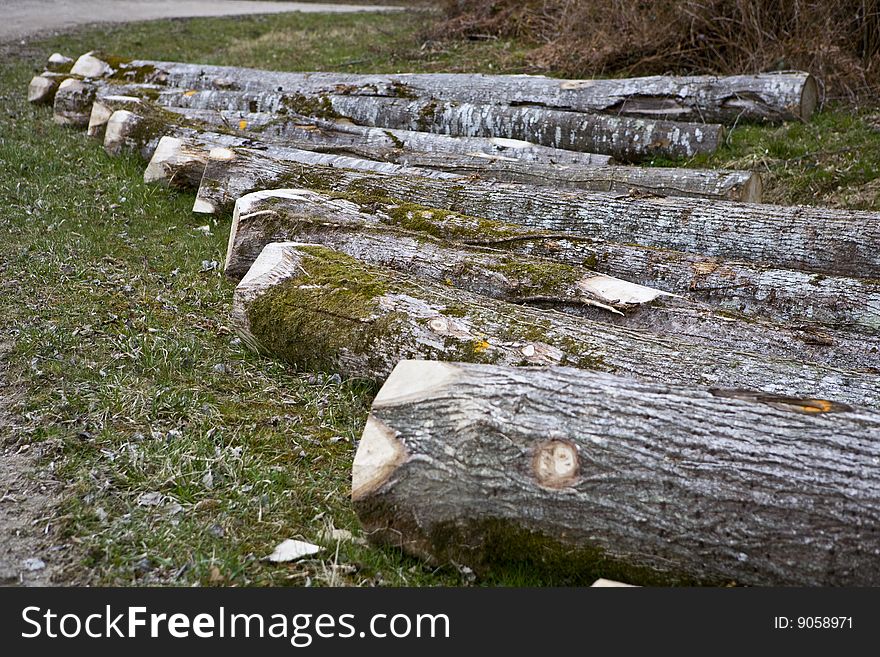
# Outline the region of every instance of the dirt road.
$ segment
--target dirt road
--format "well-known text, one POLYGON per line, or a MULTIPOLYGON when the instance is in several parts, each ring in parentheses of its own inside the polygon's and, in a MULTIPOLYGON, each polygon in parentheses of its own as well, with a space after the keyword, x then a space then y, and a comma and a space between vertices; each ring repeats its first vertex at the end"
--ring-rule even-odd
POLYGON ((19 40, 26 36, 71 28, 77 25, 102 22, 125 22, 166 18, 281 13, 294 11, 343 13, 400 10, 402 7, 388 7, 371 5, 360 5, 232 0, 0 0, 0 15, 4 16, 0 24, 0 42, 19 40))

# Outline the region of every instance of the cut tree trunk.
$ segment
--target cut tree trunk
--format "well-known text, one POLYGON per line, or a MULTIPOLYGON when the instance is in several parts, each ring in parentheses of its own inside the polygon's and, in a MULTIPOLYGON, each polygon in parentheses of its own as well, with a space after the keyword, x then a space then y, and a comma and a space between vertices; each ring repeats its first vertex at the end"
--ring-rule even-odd
MULTIPOLYGON (((211 126, 197 121, 194 117, 184 121, 174 112, 145 105, 139 102, 130 110, 117 108, 108 119, 104 136, 104 148, 107 153, 115 156, 125 150, 139 153, 144 160, 151 160, 156 152, 161 140, 167 135, 176 142, 185 139, 187 148, 181 150, 181 158, 190 158, 194 162, 186 167, 191 171, 198 157, 203 171, 210 150, 216 147, 240 147, 259 146, 259 143, 248 137, 230 133, 208 132, 211 126)), ((167 176, 152 178, 148 180, 170 182, 171 178, 178 179, 172 186, 199 185, 200 178, 189 179, 178 175, 176 171, 169 171, 167 176)), ((182 163, 176 158, 171 158, 168 163, 178 166, 182 163)), ((164 164, 164 157, 160 157, 157 166, 164 164)), ((94 104, 96 108, 107 99, 105 99, 94 104)), ((162 171, 154 167, 156 173, 162 171)))
MULTIPOLYGON (((453 135, 522 139, 551 147, 607 154, 621 161, 638 161, 652 157, 677 158, 714 153, 723 141, 724 131, 721 125, 678 122, 550 110, 540 107, 511 107, 483 104, 463 104, 455 101, 417 100, 326 95, 321 97, 322 104, 332 109, 333 115, 351 120, 361 125, 424 131, 453 135)), ((309 98, 300 110, 305 110, 314 99, 309 98)))
POLYGON ((69 73, 74 63, 73 59, 57 52, 49 56, 47 60, 46 69, 47 71, 55 73, 69 73))
POLYGON ((805 331, 805 339, 830 345, 834 341, 820 324, 877 335, 880 328, 880 285, 876 280, 808 273, 753 263, 732 261, 680 252, 598 241, 593 238, 532 229, 514 224, 468 216, 387 199, 354 197, 362 210, 373 213, 385 223, 421 231, 453 241, 586 266, 613 276, 687 297, 721 309, 797 326, 805 331))
MULTIPOLYGON (((130 81, 143 80, 192 89, 280 90, 289 93, 345 93, 353 95, 433 98, 470 103, 492 102, 504 105, 524 105, 590 113, 603 112, 616 115, 733 124, 744 121, 809 120, 820 99, 817 81, 805 71, 733 76, 658 76, 624 79, 562 80, 540 76, 461 74, 414 74, 366 75, 331 73, 294 73, 149 60, 136 60, 110 67, 113 76, 130 81)), ((89 72, 100 69, 101 64, 90 63, 89 72)))
POLYGON ((319 245, 276 243, 268 245, 235 290, 232 319, 241 338, 254 350, 279 357, 303 369, 339 372, 345 375, 382 381, 398 361, 412 358, 522 365, 564 364, 664 382, 732 387, 755 386, 768 393, 825 398, 870 406, 880 400, 880 378, 873 374, 727 350, 711 346, 696 346, 677 340, 547 310, 512 304, 361 263, 351 257, 319 245))
POLYGON ((547 187, 473 181, 446 181, 394 175, 374 175, 314 165, 306 169, 277 160, 254 150, 240 149, 209 161, 193 210, 200 212, 231 212, 236 199, 250 192, 273 187, 304 187, 396 199, 545 230, 550 230, 607 241, 678 250, 707 256, 740 259, 819 273, 871 278, 880 276, 880 213, 712 201, 673 197, 643 197, 639 195, 611 195, 572 190, 563 192, 547 187))
MULTIPOLYGON (((375 148, 366 143, 357 145, 339 143, 333 137, 321 136, 301 139, 287 138, 279 143, 252 141, 252 147, 264 153, 272 152, 277 159, 290 159, 286 148, 294 148, 293 157, 298 158, 298 152, 303 149, 364 159, 368 158, 431 171, 441 171, 462 176, 476 176, 480 179, 595 191, 627 193, 634 190, 643 193, 756 202, 761 199, 761 178, 755 173, 744 171, 614 166, 604 167, 576 165, 560 165, 525 162, 502 156, 470 154, 424 153, 375 148)), ((196 151, 186 140, 186 135, 192 135, 192 128, 160 121, 145 120, 138 123, 137 133, 142 143, 149 146, 138 149, 143 153, 148 151, 159 135, 181 137, 180 147, 191 154, 196 151)), ((240 132, 262 138, 265 133, 261 131, 240 132)), ((99 111, 100 103, 96 101, 92 115, 99 111)), ((203 115, 193 115, 193 127, 198 117, 203 115)), ((198 140, 206 142, 207 134, 198 140)), ((207 151, 204 157, 207 164, 207 151)))
POLYGON ((73 78, 67 78, 60 82, 54 97, 53 110, 53 119, 57 124, 81 128, 88 127, 92 104, 96 98, 97 88, 93 84, 73 78))
POLYGON ((303 95, 274 92, 250 92, 215 90, 205 90, 185 95, 168 96, 177 104, 197 109, 275 112, 290 110, 302 115, 328 119, 347 119, 364 126, 438 133, 454 136, 499 137, 523 140, 555 148, 606 154, 623 161, 635 161, 651 157, 679 158, 714 152, 723 140, 723 127, 717 124, 688 123, 550 110, 545 108, 464 103, 426 99, 386 98, 374 96, 350 96, 337 94, 303 95))
POLYGON ((468 564, 476 568, 526 563, 586 579, 602 574, 635 584, 857 586, 880 586, 880 534, 873 530, 880 521, 880 414, 828 401, 650 383, 565 368, 508 368, 496 366, 407 361, 400 363, 375 398, 352 468, 352 502, 370 540, 440 563, 468 564))
MULTIPOLYGON (((144 107, 144 111, 150 111, 155 105, 187 119, 249 132, 262 139, 309 150, 338 149, 341 153, 363 158, 370 152, 371 158, 397 162, 406 153, 432 154, 438 157, 445 155, 490 156, 506 161, 510 160, 547 165, 601 166, 613 163, 611 156, 546 147, 519 140, 501 138, 457 137, 417 131, 385 129, 356 125, 346 121, 336 121, 293 114, 285 109, 280 113, 274 113, 277 107, 257 111, 211 107, 211 103, 193 102, 200 97, 196 91, 168 89, 154 95, 155 85, 144 85, 140 90, 137 85, 126 85, 125 89, 132 95, 151 100, 144 107)), ((433 166, 441 166, 442 159, 433 166)))
POLYGON ((427 233, 389 226, 378 212, 364 212, 352 202, 306 190, 273 190, 248 194, 237 202, 231 226, 225 271, 233 279, 242 278, 267 244, 274 242, 295 242, 321 244, 371 266, 384 266, 417 279, 428 280, 508 302, 555 309, 565 313, 674 338, 687 343, 784 358, 798 359, 852 369, 880 368, 880 338, 859 336, 827 330, 820 342, 814 332, 795 327, 782 326, 751 318, 746 321, 728 313, 720 314, 703 304, 592 271, 584 266, 454 243, 434 237, 427 233))
POLYGON ((65 80, 71 78, 69 74, 51 72, 47 71, 32 78, 28 86, 27 97, 28 102, 35 104, 52 104, 59 85, 65 80))

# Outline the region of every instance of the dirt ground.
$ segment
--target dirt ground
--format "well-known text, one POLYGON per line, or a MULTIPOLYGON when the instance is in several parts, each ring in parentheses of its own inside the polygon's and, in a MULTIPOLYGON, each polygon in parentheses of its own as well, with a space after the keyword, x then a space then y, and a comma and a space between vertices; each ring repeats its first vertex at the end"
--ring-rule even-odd
POLYGON ((52 476, 46 464, 38 465, 41 447, 22 441, 12 409, 17 400, 16 390, 9 377, 5 358, 13 346, 7 342, 0 342, 0 538, 0 585, 46 586, 52 584, 54 578, 60 571, 71 546, 66 544, 57 544, 52 522, 57 509, 57 491, 59 484, 52 476))
MULTIPOLYGON (((23 423, 27 422, 15 410, 21 396, 7 369, 7 357, 14 345, 9 340, 0 338, 0 586, 43 586, 72 584, 77 576, 65 568, 76 562, 76 546, 67 539, 58 535, 54 522, 60 512, 58 506, 63 485, 52 474, 51 457, 43 458, 52 445, 29 442, 23 423)), ((84 24, 146 20, 163 18, 276 13, 294 11, 332 13, 393 10, 401 7, 364 6, 308 3, 193 0, 0 0, 0 6, 4 19, 0 24, 0 51, 21 55, 28 37, 69 29, 84 24)))
POLYGON ((388 7, 376 5, 354 5, 322 3, 274 2, 234 0, 0 0, 0 10, 4 18, 0 25, 0 41, 19 40, 30 35, 68 29, 77 25, 104 22, 125 22, 169 18, 239 15, 267 13, 281 13, 293 11, 341 13, 398 10, 402 7, 388 7))

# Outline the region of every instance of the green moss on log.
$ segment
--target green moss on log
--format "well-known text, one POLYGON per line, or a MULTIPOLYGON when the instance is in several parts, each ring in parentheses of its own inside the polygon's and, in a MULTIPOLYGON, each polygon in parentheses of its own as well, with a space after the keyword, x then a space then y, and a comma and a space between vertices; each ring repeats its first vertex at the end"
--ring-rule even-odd
POLYGON ((729 584, 729 582, 698 582, 686 576, 672 573, 664 574, 650 568, 629 564, 612 558, 599 548, 564 543, 540 532, 533 531, 503 519, 491 519, 478 522, 450 523, 434 526, 427 536, 435 562, 445 563, 468 564, 483 578, 507 580, 517 579, 517 572, 529 580, 536 579, 558 585, 588 585, 600 578, 607 578, 634 585, 653 586, 716 584, 729 584))
POLYGON ((345 117, 334 110, 331 99, 326 95, 322 94, 311 96, 297 93, 295 94, 287 94, 283 97, 281 102, 288 110, 301 115, 327 119, 337 119, 345 117))
POLYGON ((383 316, 378 312, 378 298, 386 292, 386 281, 362 267, 352 258, 324 247, 304 247, 299 250, 303 259, 303 273, 272 288, 253 302, 248 310, 248 318, 252 331, 268 351, 305 370, 322 371, 337 371, 342 352, 365 356, 372 354, 375 341, 385 335, 396 319, 393 314, 383 316))
POLYGON ((519 362, 509 358, 520 344, 545 344, 563 351, 562 364, 607 371, 603 358, 574 338, 554 336, 550 320, 529 322, 503 312, 449 301, 441 296, 426 294, 424 289, 401 274, 387 269, 365 265, 356 259, 326 247, 316 246, 302 247, 301 273, 270 289, 252 302, 247 311, 251 331, 266 351, 303 369, 317 371, 344 371, 359 375, 367 372, 351 372, 344 367, 343 358, 347 356, 366 364, 366 370, 385 377, 399 358, 420 358, 482 363, 519 362), (419 322, 431 334, 430 322, 442 316, 466 330, 461 334, 438 336, 437 347, 415 340, 411 328, 412 322, 419 322), (380 306, 381 297, 389 295, 404 295, 423 300, 436 314, 428 313, 417 319, 380 306), (501 330, 497 335, 484 335, 479 329, 485 325, 499 325, 501 330), (395 345, 392 349, 381 349, 383 343, 395 345))

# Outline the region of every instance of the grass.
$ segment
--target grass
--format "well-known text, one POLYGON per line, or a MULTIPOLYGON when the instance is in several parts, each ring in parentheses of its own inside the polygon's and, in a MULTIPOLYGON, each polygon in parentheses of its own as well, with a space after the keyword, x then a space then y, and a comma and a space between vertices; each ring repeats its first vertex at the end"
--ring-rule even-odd
MULTIPOLYGON (((291 15, 260 18, 180 20, 91 29, 34 43, 0 70, 0 231, 0 334, 14 340, 10 371, 23 394, 17 411, 22 423, 8 441, 44 443, 47 465, 66 486, 55 526, 62 539, 77 544, 80 560, 66 568, 65 582, 94 584, 353 585, 464 585, 471 579, 453 568, 434 569, 391 550, 376 550, 357 541, 333 542, 324 538, 332 528, 348 529, 358 538, 360 528, 347 499, 354 441, 359 436, 374 389, 357 382, 293 372, 284 365, 249 354, 231 332, 228 315, 233 286, 219 274, 229 223, 225 219, 201 229, 206 219, 190 214, 193 197, 142 184, 143 163, 133 157, 111 159, 82 134, 53 125, 49 109, 31 107, 23 100, 27 80, 53 50, 75 55, 98 46, 121 55, 276 68, 358 71, 523 70, 525 49, 512 41, 425 43, 416 37, 424 15, 348 16, 291 15), (300 538, 328 546, 322 558, 280 567, 261 560, 284 538, 300 538)), ((880 210, 875 184, 880 165, 880 137, 868 118, 840 110, 822 114, 810 125, 737 128, 721 153, 696 164, 755 166, 769 174, 771 198, 793 202, 827 202, 880 210)), ((534 577, 525 563, 481 579, 486 584, 566 584, 567 580, 534 577)))

